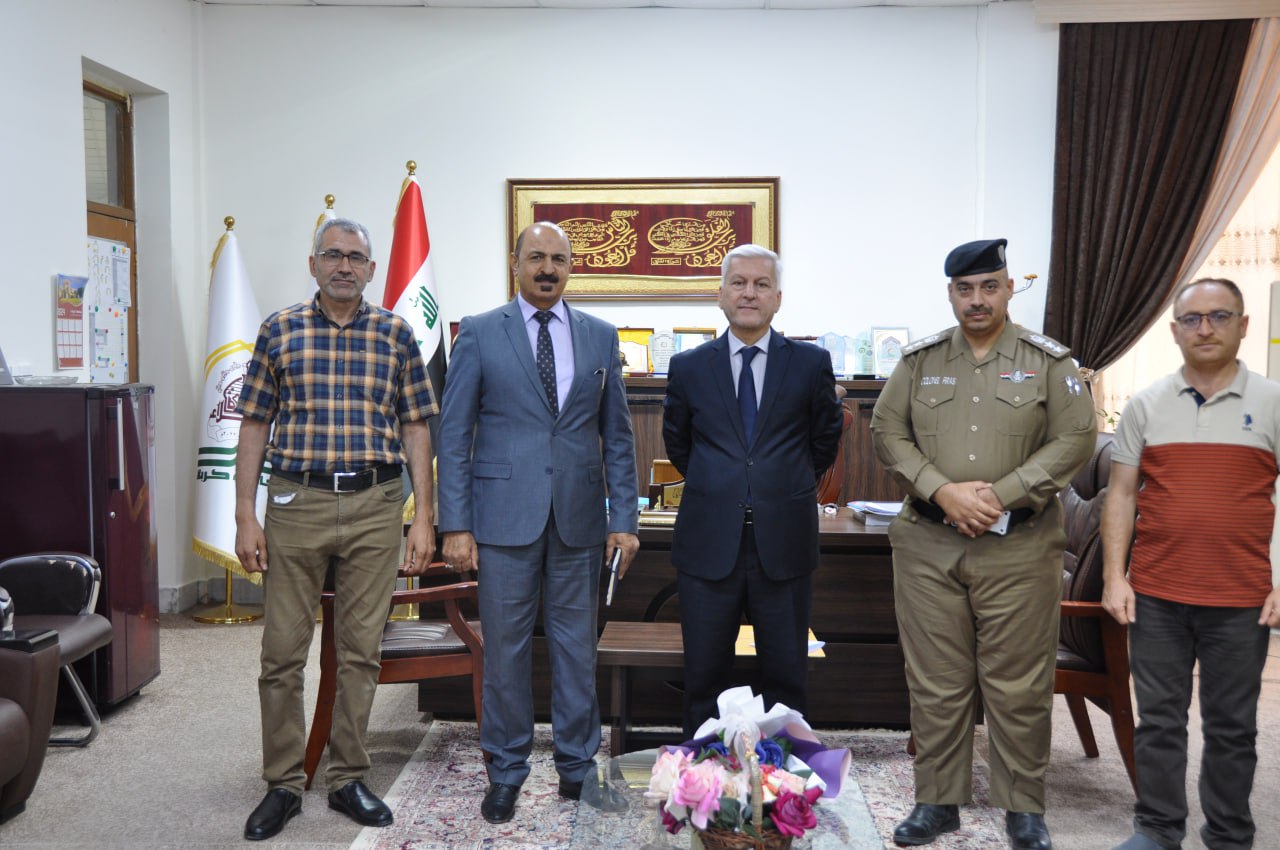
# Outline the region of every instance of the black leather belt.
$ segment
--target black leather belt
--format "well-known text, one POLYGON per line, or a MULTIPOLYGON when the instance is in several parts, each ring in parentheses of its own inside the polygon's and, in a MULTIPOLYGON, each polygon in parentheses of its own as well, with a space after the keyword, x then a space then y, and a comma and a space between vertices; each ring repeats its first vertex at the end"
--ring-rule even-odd
POLYGON ((402 464, 385 464, 356 472, 343 472, 327 474, 308 472, 302 473, 272 468, 272 475, 313 488, 342 493, 349 493, 361 491, 377 484, 399 478, 402 470, 402 464))
MULTIPOLYGON (((945 511, 931 502, 913 498, 911 502, 912 508, 921 516, 932 521, 940 523, 945 523, 945 511)), ((1011 527, 1026 521, 1035 516, 1035 511, 1029 508, 1021 508, 1010 511, 1009 526, 1011 527)))

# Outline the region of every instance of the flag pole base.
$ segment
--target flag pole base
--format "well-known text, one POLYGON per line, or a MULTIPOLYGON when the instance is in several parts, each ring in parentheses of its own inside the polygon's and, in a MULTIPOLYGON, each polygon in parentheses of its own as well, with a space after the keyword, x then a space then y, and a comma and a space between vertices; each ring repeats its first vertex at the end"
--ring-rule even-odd
POLYGON ((228 603, 222 606, 215 606, 200 614, 193 615, 193 621, 208 624, 240 624, 252 622, 262 618, 263 614, 260 608, 248 608, 228 603))
POLYGON ((232 572, 229 568, 225 570, 225 603, 221 606, 215 606, 199 614, 193 615, 193 621, 205 624, 240 624, 252 622, 262 618, 263 614, 261 608, 254 606, 249 608, 233 605, 233 597, 232 572))

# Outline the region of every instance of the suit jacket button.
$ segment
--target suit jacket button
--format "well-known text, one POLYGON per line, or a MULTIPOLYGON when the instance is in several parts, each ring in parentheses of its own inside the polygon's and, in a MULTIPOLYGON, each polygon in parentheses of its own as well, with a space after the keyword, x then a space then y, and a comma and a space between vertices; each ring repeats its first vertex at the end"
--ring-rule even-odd
POLYGON ((549 467, 548 467, 546 468, 545 469, 545 473, 549 475, 553 474, 553 468, 549 467))

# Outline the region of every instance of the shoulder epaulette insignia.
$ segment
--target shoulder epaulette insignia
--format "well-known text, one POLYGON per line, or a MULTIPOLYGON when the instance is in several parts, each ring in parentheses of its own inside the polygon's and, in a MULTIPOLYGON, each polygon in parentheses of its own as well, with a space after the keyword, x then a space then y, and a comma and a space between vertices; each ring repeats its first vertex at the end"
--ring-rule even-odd
POLYGON ((940 333, 935 333, 913 342, 901 348, 902 355, 907 355, 928 347, 930 347, 948 338, 948 334, 940 333))
POLYGON ((1054 357, 1060 359, 1066 356, 1069 352, 1069 348, 1059 343, 1054 340, 1037 333, 1028 333, 1023 336, 1027 341, 1050 354, 1054 357))

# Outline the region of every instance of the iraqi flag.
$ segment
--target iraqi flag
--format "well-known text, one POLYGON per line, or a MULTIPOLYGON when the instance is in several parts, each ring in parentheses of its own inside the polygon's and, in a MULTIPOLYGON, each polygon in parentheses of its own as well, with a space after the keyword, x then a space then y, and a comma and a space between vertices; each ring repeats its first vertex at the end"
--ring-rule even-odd
MULTIPOLYGON (((192 544, 195 554, 221 567, 235 571, 260 584, 261 573, 245 574, 235 554, 235 468, 241 420, 238 400, 262 319, 232 227, 235 221, 228 217, 226 230, 213 253, 203 393, 199 410, 195 473, 195 518, 192 544)), ((260 519, 265 511, 266 487, 261 485, 257 491, 257 508, 260 519)))
POLYGON ((382 305, 405 318, 411 325, 422 352, 437 400, 443 396, 446 365, 436 286, 430 259, 430 245, 421 191, 413 174, 416 167, 410 162, 408 175, 403 183, 395 217, 394 230, 382 305))

